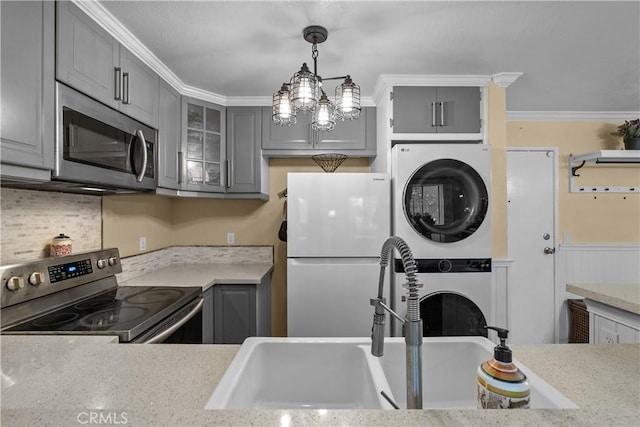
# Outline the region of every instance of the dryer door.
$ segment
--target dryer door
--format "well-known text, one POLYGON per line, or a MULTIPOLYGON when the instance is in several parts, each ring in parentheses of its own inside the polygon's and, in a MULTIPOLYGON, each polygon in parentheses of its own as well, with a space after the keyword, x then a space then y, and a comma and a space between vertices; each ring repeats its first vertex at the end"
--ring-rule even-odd
POLYGON ((481 225, 488 213, 488 207, 489 201, 487 189, 480 175, 469 165, 458 160, 450 159, 439 159, 430 162, 419 168, 409 179, 404 190, 403 201, 403 209, 408 222, 415 231, 425 238, 435 242, 448 243, 460 241, 472 235, 481 225))

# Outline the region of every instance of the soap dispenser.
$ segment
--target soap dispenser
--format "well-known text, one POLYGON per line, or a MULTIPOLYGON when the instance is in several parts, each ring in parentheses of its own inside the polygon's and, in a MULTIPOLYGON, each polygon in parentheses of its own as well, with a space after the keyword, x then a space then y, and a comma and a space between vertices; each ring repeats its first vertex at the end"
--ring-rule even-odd
POLYGON ((477 409, 524 409, 529 408, 530 388, 526 375, 512 363, 512 350, 505 344, 509 330, 496 327, 487 326, 485 327, 496 331, 501 343, 494 348, 494 358, 482 363, 477 369, 477 409))

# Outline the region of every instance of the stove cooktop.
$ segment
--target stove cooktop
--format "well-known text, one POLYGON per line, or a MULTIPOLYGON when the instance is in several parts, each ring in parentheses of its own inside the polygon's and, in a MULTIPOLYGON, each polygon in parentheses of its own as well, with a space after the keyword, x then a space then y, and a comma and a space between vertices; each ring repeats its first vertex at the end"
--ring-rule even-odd
POLYGON ((11 327, 2 331, 3 334, 52 334, 105 335, 117 335, 120 342, 128 342, 198 297, 202 291, 200 287, 124 287, 112 289, 11 327))

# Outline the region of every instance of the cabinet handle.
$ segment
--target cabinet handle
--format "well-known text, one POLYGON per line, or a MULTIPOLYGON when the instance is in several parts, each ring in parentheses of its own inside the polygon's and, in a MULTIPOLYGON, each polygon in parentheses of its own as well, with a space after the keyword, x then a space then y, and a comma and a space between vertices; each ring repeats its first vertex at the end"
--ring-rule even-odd
POLYGON ((183 173, 183 152, 179 150, 178 155, 178 166, 177 179, 177 183, 180 184, 182 183, 183 173))
POLYGON ((432 102, 431 105, 432 114, 431 121, 431 126, 433 127, 437 126, 436 111, 436 102, 432 102))
POLYGON ((117 100, 121 100, 122 98, 122 89, 121 68, 119 67, 115 67, 114 70, 114 99, 117 100))
POLYGON ((442 102, 439 102, 440 108, 440 122, 439 126, 445 126, 444 115, 444 102, 440 101, 442 102))
POLYGON ((231 188, 231 175, 232 177, 231 170, 231 164, 230 160, 226 160, 225 162, 226 168, 226 188, 231 188))
POLYGON ((130 104, 130 100, 129 81, 129 73, 125 71, 122 75, 123 85, 123 98, 122 102, 125 104, 130 104))

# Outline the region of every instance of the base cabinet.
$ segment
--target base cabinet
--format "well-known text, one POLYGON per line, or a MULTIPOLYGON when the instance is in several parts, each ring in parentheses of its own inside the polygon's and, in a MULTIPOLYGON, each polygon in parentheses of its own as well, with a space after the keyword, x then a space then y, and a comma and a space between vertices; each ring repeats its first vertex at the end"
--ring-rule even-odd
POLYGON ((214 337, 214 288, 210 288, 203 293, 203 297, 204 301, 202 311, 202 344, 212 344, 215 342, 214 337))
POLYGON ((253 284, 221 284, 213 286, 214 326, 214 344, 240 344, 247 338, 253 336, 271 336, 270 307, 270 282, 268 278, 257 285, 253 284))
POLYGON ((591 300, 587 299, 585 301, 589 315, 589 343, 594 344, 611 344, 634 343, 640 343, 640 315, 623 310, 591 300))

